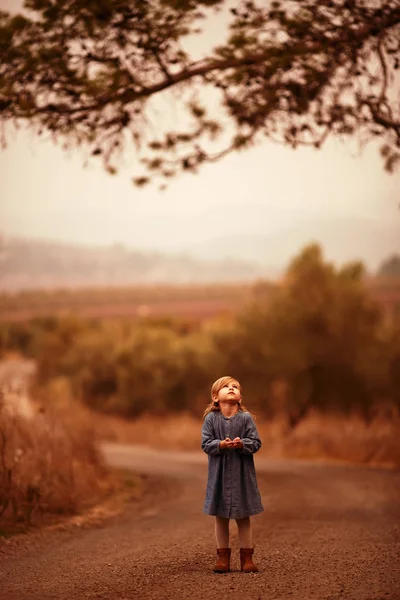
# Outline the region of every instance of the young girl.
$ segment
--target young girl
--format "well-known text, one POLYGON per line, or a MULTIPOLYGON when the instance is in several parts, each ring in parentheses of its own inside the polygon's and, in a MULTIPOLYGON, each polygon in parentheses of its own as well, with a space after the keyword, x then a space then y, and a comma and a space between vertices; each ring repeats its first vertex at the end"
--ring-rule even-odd
POLYGON ((215 530, 217 549, 217 561, 214 567, 214 572, 225 573, 230 571, 229 520, 236 519, 239 537, 241 570, 245 572, 257 572, 258 570, 252 559, 253 552, 250 516, 262 512, 263 508, 257 483, 253 455, 261 446, 256 427, 251 415, 243 405, 240 384, 232 377, 226 376, 216 380, 211 389, 212 400, 205 410, 202 432, 202 450, 208 454, 208 478, 204 508, 204 512, 216 517, 215 530))

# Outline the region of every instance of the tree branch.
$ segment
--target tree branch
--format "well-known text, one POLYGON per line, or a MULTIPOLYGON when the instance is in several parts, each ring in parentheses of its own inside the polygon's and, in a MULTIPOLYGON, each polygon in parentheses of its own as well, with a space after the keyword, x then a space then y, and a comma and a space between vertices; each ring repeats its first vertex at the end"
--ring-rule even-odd
MULTIPOLYGON (((140 89, 129 88, 118 94, 98 99, 96 103, 78 107, 69 107, 61 105, 60 114, 72 114, 83 111, 93 110, 114 102, 130 103, 147 98, 181 83, 189 81, 196 77, 202 77, 216 71, 221 72, 231 69, 237 69, 242 67, 255 65, 269 61, 271 71, 278 67, 281 59, 290 56, 294 59, 311 54, 316 54, 322 50, 326 51, 328 42, 331 53, 349 43, 360 45, 368 38, 381 35, 383 30, 389 29, 400 23, 400 8, 391 12, 388 16, 381 18, 379 25, 365 25, 356 30, 351 31, 351 36, 347 33, 342 33, 335 39, 323 39, 316 42, 296 42, 291 45, 287 43, 276 48, 269 48, 261 52, 255 52, 239 58, 232 57, 220 60, 202 61, 200 65, 196 64, 173 75, 160 66, 165 74, 165 79, 151 86, 144 86, 140 89)), ((57 104, 52 103, 49 107, 53 113, 57 111, 57 104)), ((37 112, 47 112, 48 108, 44 106, 37 109, 37 112)), ((100 59, 90 52, 89 57, 96 61, 100 59)), ((111 62, 116 59, 109 59, 104 62, 111 62)))
POLYGON ((400 121, 393 120, 393 118, 389 117, 383 115, 379 112, 377 103, 375 103, 369 100, 365 100, 361 103, 369 107, 373 118, 376 123, 387 129, 391 129, 395 132, 400 142, 400 121))
POLYGON ((380 61, 382 69, 383 80, 382 85, 380 96, 378 100, 378 105, 384 100, 386 96, 386 92, 388 84, 388 72, 384 54, 382 44, 382 36, 379 36, 377 42, 377 51, 380 61))

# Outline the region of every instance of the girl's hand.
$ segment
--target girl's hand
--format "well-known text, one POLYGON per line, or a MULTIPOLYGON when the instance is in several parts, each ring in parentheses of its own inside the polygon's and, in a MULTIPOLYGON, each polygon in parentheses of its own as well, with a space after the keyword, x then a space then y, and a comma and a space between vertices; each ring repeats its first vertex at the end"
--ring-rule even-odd
POLYGON ((243 443, 239 437, 237 437, 233 440, 231 448, 232 447, 238 449, 242 449, 243 447, 243 443))
POLYGON ((228 437, 221 441, 219 446, 221 450, 234 447, 233 446, 233 441, 228 437))
POLYGON ((237 437, 233 440, 232 440, 228 437, 226 438, 220 442, 220 448, 221 450, 226 449, 242 449, 243 447, 243 443, 239 437, 237 437))

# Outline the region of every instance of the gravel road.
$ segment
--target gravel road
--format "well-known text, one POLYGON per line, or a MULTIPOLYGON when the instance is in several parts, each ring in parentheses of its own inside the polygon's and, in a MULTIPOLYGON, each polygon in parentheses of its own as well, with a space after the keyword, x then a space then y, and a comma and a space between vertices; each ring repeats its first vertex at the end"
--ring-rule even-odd
POLYGON ((249 600, 400 600, 400 472, 352 466, 317 464, 294 461, 274 461, 264 458, 261 451, 255 458, 257 471, 265 512, 253 518, 255 551, 254 558, 260 569, 259 574, 244 574, 239 571, 237 535, 232 523, 233 572, 219 576, 212 572, 215 555, 212 518, 202 514, 206 477, 207 457, 202 453, 183 453, 151 450, 146 448, 108 444, 104 448, 109 463, 146 474, 149 490, 140 501, 129 504, 123 514, 95 527, 84 529, 49 530, 5 544, 0 544, 0 600, 78 599, 97 598, 111 600, 204 599, 245 598, 249 600))

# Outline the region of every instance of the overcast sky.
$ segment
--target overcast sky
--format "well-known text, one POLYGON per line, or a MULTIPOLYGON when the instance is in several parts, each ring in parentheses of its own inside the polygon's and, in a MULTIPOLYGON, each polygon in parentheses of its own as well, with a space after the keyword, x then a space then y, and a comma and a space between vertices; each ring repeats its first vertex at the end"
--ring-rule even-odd
MULTIPOLYGON (((197 175, 183 175, 172 181, 166 191, 161 192, 155 187, 139 190, 131 184, 133 156, 125 158, 125 165, 117 176, 107 175, 98 164, 83 168, 84 156, 77 151, 68 155, 49 142, 38 141, 31 133, 21 132, 10 137, 8 148, 0 153, 0 231, 9 235, 40 237, 89 244, 106 244, 119 243, 138 248, 175 249, 229 234, 268 234, 283 230, 305 219, 343 217, 358 217, 373 220, 379 228, 398 219, 400 236, 400 212, 398 208, 400 184, 400 171, 393 175, 385 173, 377 148, 369 145, 361 154, 354 144, 345 145, 333 140, 321 150, 299 149, 295 151, 266 142, 249 151, 231 156, 216 164, 207 166, 197 175)), ((0 9, 16 7, 20 2, 0 0, 0 9)), ((215 20, 213 36, 221 24, 215 20)))

